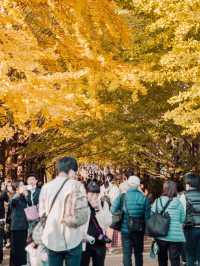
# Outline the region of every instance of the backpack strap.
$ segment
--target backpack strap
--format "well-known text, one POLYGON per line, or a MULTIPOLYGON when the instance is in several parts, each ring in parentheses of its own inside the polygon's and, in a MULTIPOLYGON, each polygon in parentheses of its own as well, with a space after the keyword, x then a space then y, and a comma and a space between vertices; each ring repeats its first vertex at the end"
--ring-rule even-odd
POLYGON ((161 206, 163 209, 160 213, 162 216, 170 204, 173 199, 169 199, 164 207, 163 208, 161 197, 160 200, 161 206))
POLYGON ((54 197, 52 202, 47 216, 49 215, 52 210, 52 209, 59 194, 63 188, 65 184, 66 184, 69 179, 68 177, 67 179, 65 179, 61 186, 54 197))
POLYGON ((103 231, 99 224, 97 219, 95 215, 91 217, 91 219, 96 229, 99 234, 103 234, 103 231))
POLYGON ((155 214, 156 213, 158 213, 158 199, 156 199, 155 214))

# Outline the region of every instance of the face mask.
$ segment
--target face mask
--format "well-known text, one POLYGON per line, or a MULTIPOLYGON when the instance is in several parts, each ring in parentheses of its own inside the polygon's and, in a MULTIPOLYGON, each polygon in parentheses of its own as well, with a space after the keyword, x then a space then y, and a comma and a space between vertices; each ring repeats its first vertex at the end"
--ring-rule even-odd
POLYGON ((89 192, 87 195, 88 199, 89 202, 92 207, 96 209, 98 206, 98 202, 99 194, 97 193, 93 193, 89 192))
POLYGON ((13 190, 11 186, 8 186, 7 188, 8 192, 12 192, 13 190))

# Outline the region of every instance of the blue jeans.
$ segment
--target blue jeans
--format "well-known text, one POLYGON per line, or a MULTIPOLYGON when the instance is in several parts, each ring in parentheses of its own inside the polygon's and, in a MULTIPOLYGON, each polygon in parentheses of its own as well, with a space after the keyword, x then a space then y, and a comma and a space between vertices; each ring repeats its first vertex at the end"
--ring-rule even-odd
POLYGON ((49 266, 63 266, 64 261, 66 266, 80 266, 81 262, 82 248, 82 242, 81 244, 77 246, 77 247, 70 250, 58 252, 53 251, 49 250, 48 251, 48 258, 49 266))
POLYGON ((186 250, 187 264, 188 266, 192 266, 196 265, 200 266, 200 228, 190 227, 192 228, 185 229, 186 245, 186 250), (196 262, 197 264, 194 263, 196 262))
POLYGON ((81 264, 82 245, 82 244, 82 243, 75 248, 69 250, 57 252, 50 250, 48 250, 48 254, 49 266, 63 266, 64 261, 65 263, 65 265, 68 266, 80 266, 81 264))
POLYGON ((126 266, 132 266, 132 254, 134 251, 135 261, 135 265, 138 266, 143 266, 143 259, 144 241, 144 233, 142 233, 138 232, 140 233, 124 234, 122 232, 122 238, 123 256, 123 265, 126 266))

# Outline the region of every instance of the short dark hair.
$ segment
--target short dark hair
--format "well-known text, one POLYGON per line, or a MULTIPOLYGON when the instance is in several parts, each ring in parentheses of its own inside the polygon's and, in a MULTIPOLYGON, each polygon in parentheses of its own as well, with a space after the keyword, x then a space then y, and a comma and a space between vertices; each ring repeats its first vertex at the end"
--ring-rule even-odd
POLYGON ((186 173, 184 176, 185 183, 190 185, 192 187, 198 189, 200 188, 200 176, 193 173, 194 172, 188 172, 190 173, 186 173))
POLYGON ((107 176, 107 178, 110 182, 114 180, 114 175, 110 173, 108 173, 107 176))
POLYGON ((63 172, 67 174, 70 170, 74 170, 76 173, 78 170, 78 164, 76 160, 77 159, 75 159, 71 157, 64 157, 60 159, 57 162, 57 166, 56 166, 58 173, 63 172))
POLYGON ((166 181, 165 183, 164 181, 163 188, 163 196, 168 196, 166 197, 172 198, 177 196, 177 184, 173 181, 166 181))
POLYGON ((87 189, 87 193, 91 192, 92 193, 100 193, 100 187, 98 183, 94 181, 91 181, 87 186, 86 191, 87 189))

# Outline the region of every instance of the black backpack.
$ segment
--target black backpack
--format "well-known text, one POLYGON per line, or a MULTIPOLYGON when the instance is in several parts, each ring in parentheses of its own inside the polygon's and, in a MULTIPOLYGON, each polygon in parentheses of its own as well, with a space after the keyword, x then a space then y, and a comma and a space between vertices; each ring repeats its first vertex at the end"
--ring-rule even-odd
POLYGON ((162 237, 166 237, 168 234, 170 225, 170 221, 171 219, 169 214, 165 212, 172 200, 173 199, 169 199, 165 206, 163 208, 161 197, 160 199, 160 203, 162 207, 162 210, 159 214, 158 209, 158 198, 156 201, 156 208, 155 213, 153 213, 146 223, 146 233, 151 237, 155 238, 162 237))
MULTIPOLYGON (((190 194, 185 193, 186 201, 186 216, 185 227, 190 227, 199 226, 200 224, 200 201, 198 197, 194 198, 191 197, 190 194)), ((198 196, 200 195, 196 195, 194 196, 198 196)), ((195 194, 195 191, 194 192, 195 194)))

